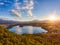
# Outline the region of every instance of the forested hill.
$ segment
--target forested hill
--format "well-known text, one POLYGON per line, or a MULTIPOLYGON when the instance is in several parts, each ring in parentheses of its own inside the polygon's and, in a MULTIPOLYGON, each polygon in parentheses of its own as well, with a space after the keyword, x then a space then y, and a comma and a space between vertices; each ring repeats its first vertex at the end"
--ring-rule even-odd
POLYGON ((45 34, 38 34, 32 35, 34 34, 28 34, 18 35, 9 31, 9 30, 0 26, 0 45, 60 45, 60 41, 58 37, 60 36, 58 35, 59 36, 55 35, 45 34))

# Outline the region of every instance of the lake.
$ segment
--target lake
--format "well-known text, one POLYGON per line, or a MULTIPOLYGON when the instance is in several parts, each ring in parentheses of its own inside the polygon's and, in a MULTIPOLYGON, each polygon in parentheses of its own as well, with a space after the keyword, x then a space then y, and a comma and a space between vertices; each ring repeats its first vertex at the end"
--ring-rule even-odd
POLYGON ((22 27, 16 26, 8 30, 18 34, 35 34, 44 32, 48 32, 40 27, 38 27, 26 26, 22 27))

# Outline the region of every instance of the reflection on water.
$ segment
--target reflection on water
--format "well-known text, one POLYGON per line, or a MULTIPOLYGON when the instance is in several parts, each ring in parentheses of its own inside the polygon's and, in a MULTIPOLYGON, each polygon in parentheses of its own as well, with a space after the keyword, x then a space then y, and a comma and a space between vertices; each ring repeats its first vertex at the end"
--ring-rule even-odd
POLYGON ((15 28, 16 32, 14 33, 21 34, 22 34, 22 27, 16 26, 15 28))
POLYGON ((26 33, 30 34, 33 34, 33 27, 32 26, 28 26, 27 30, 28 32, 26 33))
POLYGON ((44 32, 48 32, 47 31, 39 27, 25 26, 23 27, 16 26, 10 29, 9 30, 18 34, 35 34, 44 32))

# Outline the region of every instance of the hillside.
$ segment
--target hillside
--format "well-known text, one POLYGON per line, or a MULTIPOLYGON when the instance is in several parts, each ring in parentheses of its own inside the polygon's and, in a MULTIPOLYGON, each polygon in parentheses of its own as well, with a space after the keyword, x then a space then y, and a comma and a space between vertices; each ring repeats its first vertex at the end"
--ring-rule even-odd
POLYGON ((34 34, 36 35, 30 34, 28 34, 18 35, 9 31, 7 31, 9 30, 0 26, 0 45, 60 45, 60 34, 56 35, 58 34, 54 34, 52 35, 48 33, 44 34, 45 33, 39 34, 34 34))

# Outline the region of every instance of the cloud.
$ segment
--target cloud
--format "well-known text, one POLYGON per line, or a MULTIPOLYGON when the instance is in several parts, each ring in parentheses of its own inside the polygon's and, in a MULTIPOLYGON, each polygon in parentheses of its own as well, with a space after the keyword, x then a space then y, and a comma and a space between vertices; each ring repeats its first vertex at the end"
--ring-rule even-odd
POLYGON ((34 7, 34 3, 33 0, 30 0, 30 2, 28 0, 23 0, 24 4, 23 6, 20 6, 21 3, 20 2, 18 2, 18 0, 15 0, 15 4, 14 5, 15 5, 15 9, 11 10, 12 13, 15 14, 16 16, 18 16, 18 17, 22 17, 20 12, 21 10, 27 10, 27 12, 26 13, 28 14, 28 16, 32 16, 33 14, 32 14, 32 11, 34 7), (28 9, 28 10, 27 9, 28 9))
POLYGON ((4 2, 0 2, 0 5, 4 5, 4 2))
POLYGON ((19 10, 22 8, 18 5, 22 3, 18 3, 18 0, 16 0, 15 4, 13 5, 15 5, 15 9, 18 10, 19 10))
POLYGON ((29 6, 33 6, 34 4, 33 0, 30 0, 30 2, 29 6))
POLYGON ((21 18, 22 17, 20 13, 19 12, 15 10, 11 10, 12 13, 21 18))
POLYGON ((18 0, 14 0, 17 2, 18 2, 18 0))
POLYGON ((30 0, 30 3, 29 3, 23 6, 25 7, 22 8, 27 9, 31 9, 29 8, 33 7, 34 3, 33 0, 30 0))
POLYGON ((18 3, 18 0, 15 0, 15 5, 14 3, 15 9, 13 9, 10 11, 18 17, 21 18, 22 17, 20 11, 21 7, 18 5, 21 3, 18 3))
POLYGON ((24 0, 24 2, 28 2, 28 0, 24 0))
POLYGON ((32 11, 34 7, 34 3, 33 0, 30 0, 30 2, 29 3, 27 3, 28 2, 28 0, 24 0, 24 2, 27 1, 27 2, 26 2, 27 4, 23 6, 22 9, 28 9, 27 14, 28 14, 28 16, 33 16, 32 11))
POLYGON ((18 3, 15 3, 15 6, 16 10, 20 10, 20 6, 18 6, 18 3))
POLYGON ((28 16, 32 16, 32 11, 30 10, 27 12, 28 16))
POLYGON ((34 15, 32 13, 33 6, 34 4, 33 0, 30 0, 29 8, 30 6, 30 8, 27 13, 28 13, 29 17, 30 16, 34 15))
POLYGON ((30 0, 30 3, 25 5, 23 8, 24 9, 28 9, 27 14, 29 15, 27 16, 32 16, 33 15, 32 12, 34 4, 33 0, 30 0))
POLYGON ((39 5, 40 3, 37 1, 34 2, 39 5))

